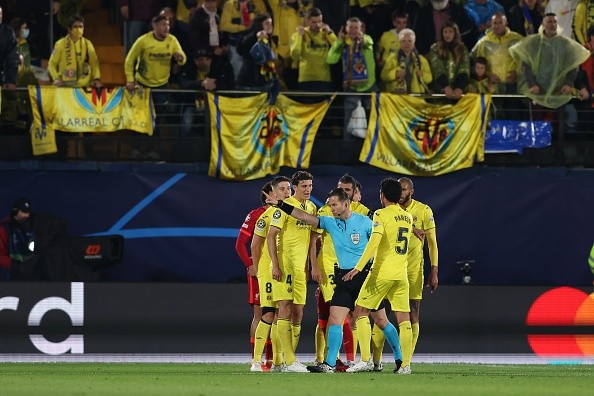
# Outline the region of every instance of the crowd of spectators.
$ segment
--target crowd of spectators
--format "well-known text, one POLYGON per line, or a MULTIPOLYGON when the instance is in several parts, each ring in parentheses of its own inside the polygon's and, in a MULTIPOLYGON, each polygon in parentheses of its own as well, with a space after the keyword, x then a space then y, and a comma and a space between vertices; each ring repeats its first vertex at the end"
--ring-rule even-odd
MULTIPOLYGON (((359 93, 378 91, 407 94, 443 94, 454 101, 468 92, 527 95, 544 108, 566 107, 571 121, 576 107, 591 108, 593 69, 589 50, 594 32, 593 0, 297 0, 120 0, 117 6, 124 24, 123 41, 126 53, 130 51, 138 39, 154 30, 155 16, 164 16, 168 22, 168 34, 176 38, 188 61, 185 65, 172 58, 166 82, 158 87, 195 89, 202 92, 187 97, 192 104, 181 111, 189 126, 197 112, 204 108, 204 91, 236 89, 269 91, 292 90, 321 92, 340 91, 359 93), (551 54, 557 60, 554 71, 559 77, 551 80, 547 60, 532 62, 531 58, 542 57, 541 50, 555 35, 580 45, 567 45, 567 41, 558 41, 565 55, 551 54), (535 35, 543 38, 523 48, 522 56, 510 49, 535 35)), ((10 10, 13 17, 9 24, 2 23, 2 40, 13 31, 19 67, 17 73, 12 73, 8 55, 2 54, 4 87, 30 84, 32 80, 31 64, 45 68, 49 59, 49 73, 54 84, 60 85, 54 58, 63 44, 57 43, 52 57, 43 49, 36 38, 44 35, 39 19, 30 19, 41 12, 19 6, 10 10)), ((345 126, 361 98, 345 96, 345 126)), ((74 85, 100 85, 100 75, 94 75, 78 81, 73 77, 74 85)), ((69 21, 64 28, 65 38, 74 33, 69 21)), ((137 69, 143 66, 137 61, 133 66, 137 69)))

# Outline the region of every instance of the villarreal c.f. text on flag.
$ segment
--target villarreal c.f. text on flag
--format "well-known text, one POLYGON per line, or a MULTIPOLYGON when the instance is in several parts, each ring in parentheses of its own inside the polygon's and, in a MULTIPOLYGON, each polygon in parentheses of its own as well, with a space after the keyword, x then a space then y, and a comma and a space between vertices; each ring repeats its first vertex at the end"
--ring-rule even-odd
POLYGON ((320 124, 333 98, 312 104, 305 104, 294 101, 281 93, 274 104, 269 104, 268 95, 264 93, 242 98, 225 97, 215 93, 208 93, 208 100, 210 115, 211 139, 211 152, 208 176, 230 180, 249 180, 261 178, 271 174, 277 174, 281 166, 296 168, 309 168, 312 146, 320 124))
POLYGON ((362 148, 359 159, 368 164, 397 173, 420 176, 433 176, 447 173, 472 166, 475 159, 482 162, 484 155, 484 139, 491 99, 490 95, 467 94, 454 104, 429 104, 421 98, 402 95, 379 93, 373 95, 371 112, 367 135, 362 148))
POLYGON ((55 143, 55 131, 70 132, 113 132, 121 130, 130 130, 146 134, 152 135, 154 111, 150 97, 150 89, 144 89, 131 94, 124 87, 112 88, 76 88, 68 87, 60 88, 52 86, 28 86, 33 118, 31 129, 31 136, 34 155, 53 153, 57 151, 55 143))

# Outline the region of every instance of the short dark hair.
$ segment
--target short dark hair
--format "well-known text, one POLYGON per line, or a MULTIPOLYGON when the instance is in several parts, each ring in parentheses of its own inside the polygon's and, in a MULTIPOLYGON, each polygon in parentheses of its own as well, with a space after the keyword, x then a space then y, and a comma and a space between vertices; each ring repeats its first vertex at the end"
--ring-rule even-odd
POLYGON ((401 197, 402 193, 402 189, 400 184, 398 180, 394 178, 390 177, 391 178, 386 178, 381 181, 380 186, 380 191, 384 196, 387 200, 393 203, 398 203, 401 197))
POLYGON ((167 20, 168 22, 168 18, 163 14, 160 14, 152 18, 152 24, 156 24, 164 20, 167 20))
POLYGON ((201 57, 205 57, 212 58, 212 52, 207 48, 201 48, 203 49, 198 49, 194 51, 193 55, 193 59, 196 59, 201 57))
POLYGON ((315 7, 312 7, 307 13, 307 18, 314 17, 322 16, 322 12, 319 8, 315 7))
POLYGON ((339 180, 339 182, 345 184, 350 184, 354 187, 355 187, 357 182, 355 178, 347 173, 346 172, 339 180))
POLYGON ((488 66, 488 61, 485 57, 481 56, 477 57, 476 57, 474 61, 474 64, 478 64, 476 63, 482 64, 486 66, 488 66))
POLYGON ((362 193, 362 184, 358 181, 357 180, 354 187, 359 190, 359 193, 362 193))
POLYGON ((552 16, 556 17, 558 16, 554 13, 550 12, 548 13, 546 13, 543 17, 543 18, 546 17, 552 16))
POLYGON ((396 19, 397 18, 404 18, 408 19, 409 15, 405 12, 400 10, 394 10, 391 14, 391 19, 392 21, 396 19))
POLYGON ((272 181, 272 186, 275 187, 282 182, 286 182, 291 183, 291 179, 287 178, 289 177, 281 176, 276 176, 272 181))
MULTIPOLYGON (((268 183, 264 184, 261 190, 262 191, 268 194, 270 194, 272 191, 273 187, 272 182, 266 182, 268 183)), ((266 205, 266 197, 262 192, 261 194, 261 201, 263 205, 266 205)))
POLYGON ((69 17, 67 22, 68 28, 72 28, 73 24, 77 22, 85 23, 84 18, 80 15, 76 14, 69 17))
POLYGON ((291 180, 291 181, 294 186, 298 185, 300 181, 311 180, 313 180, 313 175, 310 173, 306 171, 297 171, 296 173, 292 175, 291 180))
POLYGON ((588 41, 593 35, 594 37, 594 25, 588 28, 587 33, 588 41))
POLYGON ((341 202, 349 201, 350 199, 348 195, 344 189, 342 188, 338 187, 333 189, 328 193, 328 198, 333 197, 331 196, 336 196, 339 200, 341 202))

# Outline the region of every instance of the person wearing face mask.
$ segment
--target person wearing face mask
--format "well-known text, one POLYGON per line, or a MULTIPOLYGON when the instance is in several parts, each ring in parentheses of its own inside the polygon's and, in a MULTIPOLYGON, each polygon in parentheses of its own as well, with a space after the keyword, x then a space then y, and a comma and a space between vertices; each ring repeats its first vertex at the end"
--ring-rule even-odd
MULTIPOLYGON (((16 83, 16 87, 25 87, 29 85, 35 85, 38 83, 34 73, 31 67, 31 51, 27 39, 29 32, 26 21, 18 17, 12 19, 10 24, 16 34, 17 48, 17 54, 19 61, 16 83)), ((17 129, 26 129, 32 116, 28 92, 24 91, 18 91, 16 92, 6 92, 4 100, 1 118, 3 122, 13 123, 17 129)))
POLYGON ((10 24, 13 29, 15 33, 17 44, 17 50, 20 55, 22 55, 24 63, 24 67, 28 69, 31 67, 31 50, 27 39, 29 36, 30 31, 26 21, 22 19, 17 17, 18 18, 13 18, 10 24))
POLYGON ((49 72, 55 86, 89 87, 88 86, 100 87, 100 67, 98 58, 93 45, 90 40, 83 37, 84 31, 84 20, 82 16, 78 15, 74 15, 68 19, 68 35, 57 41, 49 60, 49 72))
POLYGON ((477 36, 477 31, 469 17, 462 6, 450 0, 432 0, 420 8, 418 12, 412 29, 416 34, 416 47, 421 55, 427 55, 432 44, 440 40, 441 31, 446 22, 450 21, 456 23, 459 29, 462 41, 467 48, 472 48, 476 42, 477 36))

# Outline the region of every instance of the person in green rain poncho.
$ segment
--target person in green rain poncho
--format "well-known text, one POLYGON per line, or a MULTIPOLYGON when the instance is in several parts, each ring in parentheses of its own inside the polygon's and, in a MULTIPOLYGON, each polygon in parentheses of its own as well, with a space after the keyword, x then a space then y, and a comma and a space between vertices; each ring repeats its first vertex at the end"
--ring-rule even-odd
POLYGON ((510 55, 520 65, 521 69, 518 81, 518 91, 531 99, 537 104, 550 108, 557 108, 569 102, 572 98, 572 89, 579 65, 589 57, 589 51, 573 40, 558 34, 557 23, 557 17, 554 13, 545 14, 539 33, 526 37, 509 49, 510 55))

